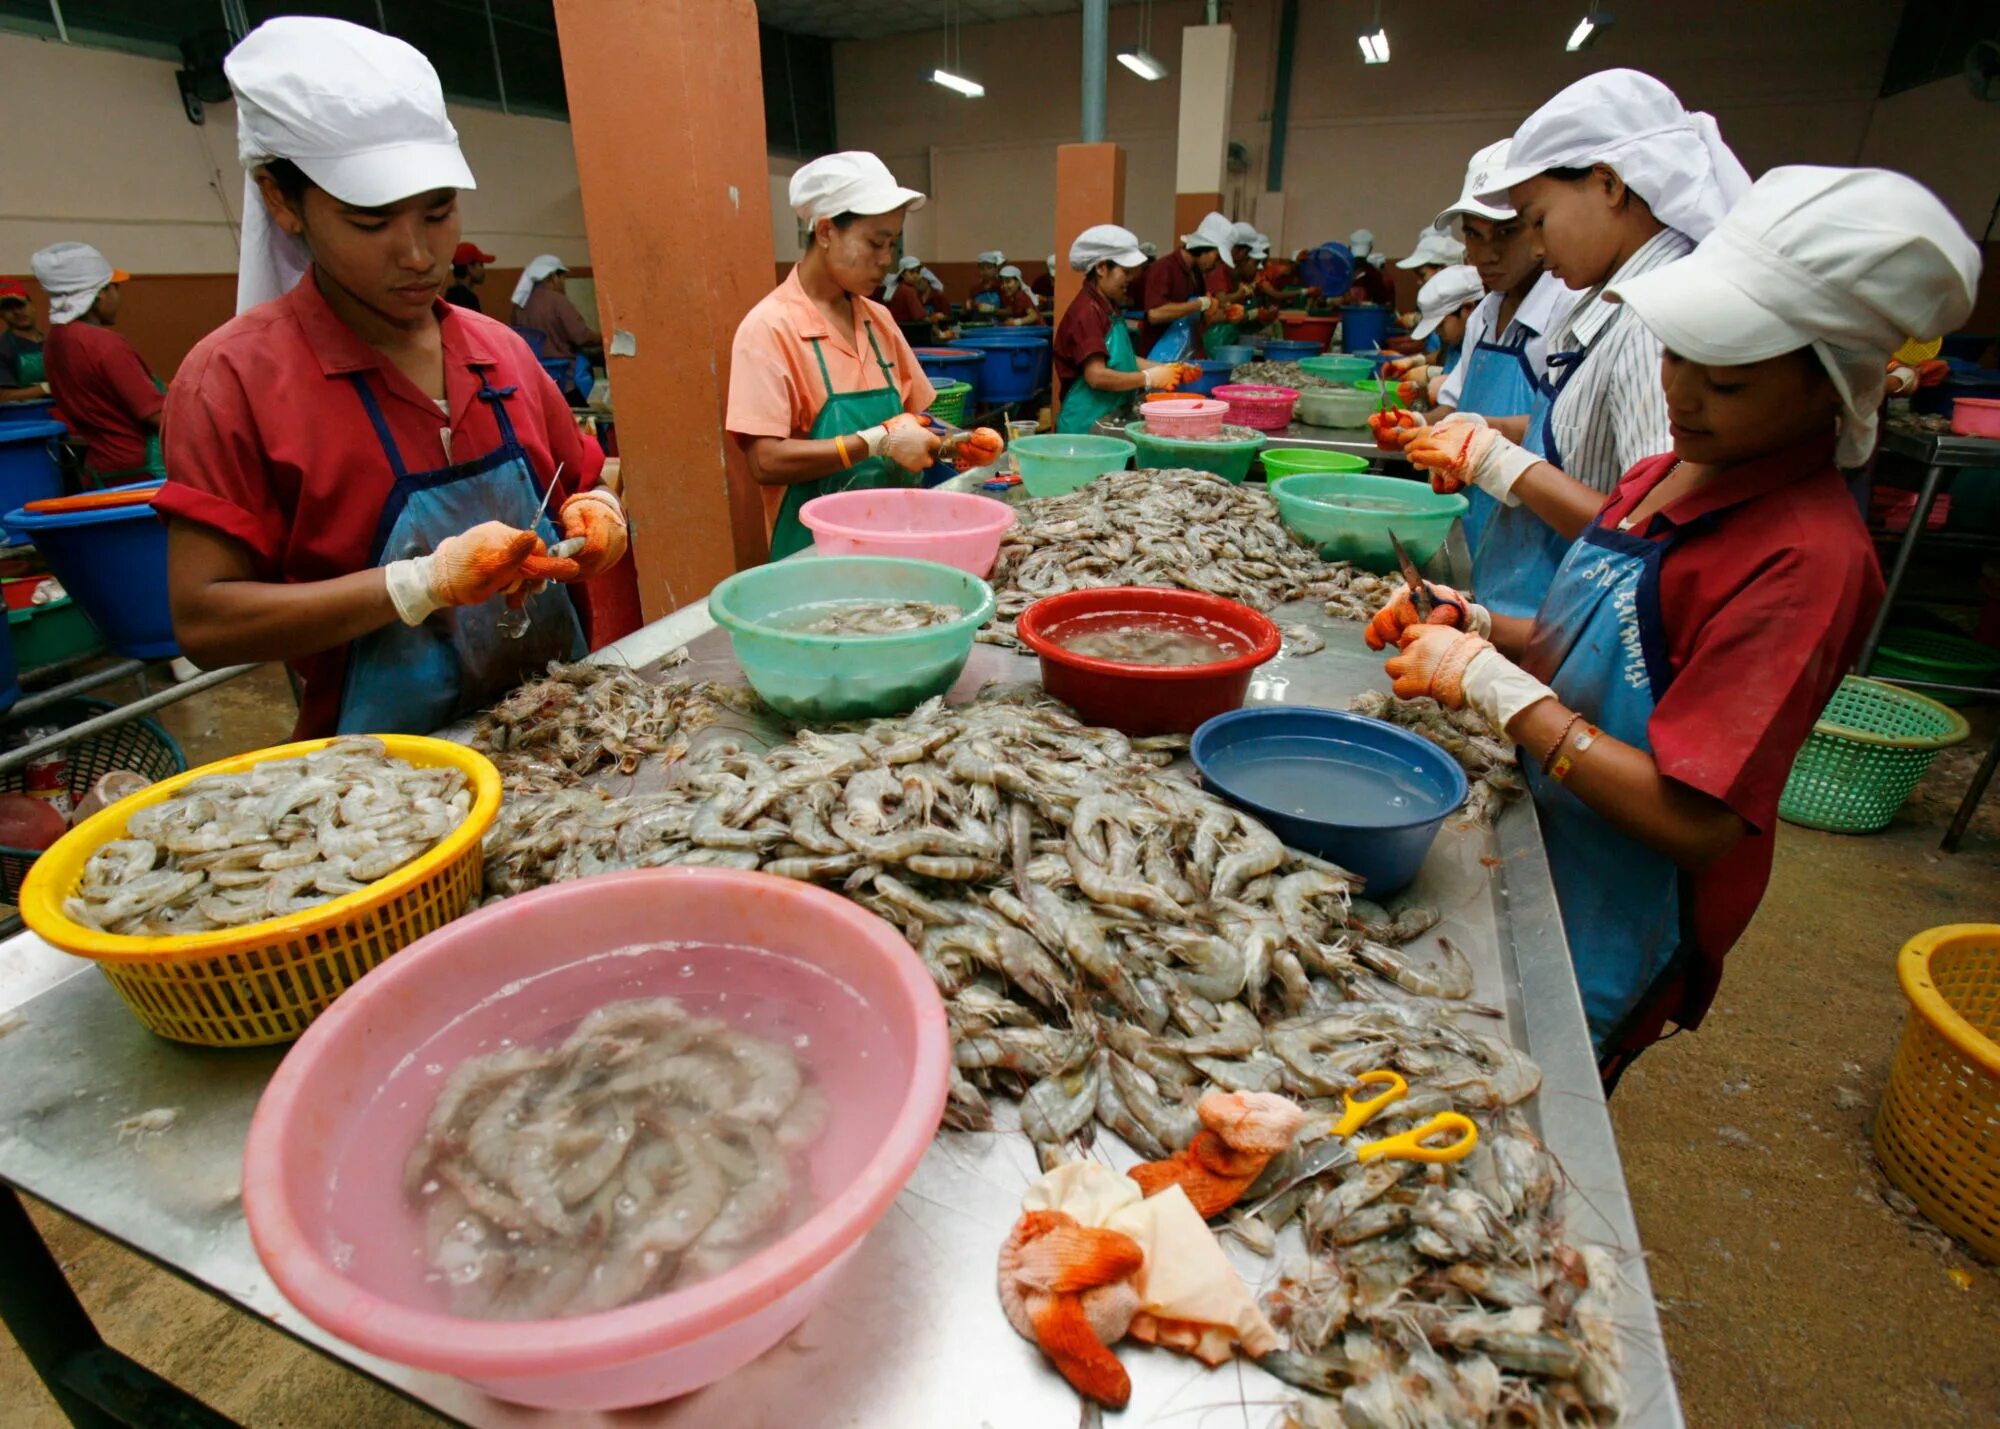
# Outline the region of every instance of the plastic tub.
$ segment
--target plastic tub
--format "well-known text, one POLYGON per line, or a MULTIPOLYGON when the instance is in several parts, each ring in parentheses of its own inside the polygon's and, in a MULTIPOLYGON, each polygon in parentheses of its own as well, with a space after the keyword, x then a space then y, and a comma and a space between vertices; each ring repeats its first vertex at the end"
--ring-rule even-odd
POLYGON ((1133 442, 1110 436, 1053 433, 1019 437, 1010 444, 1027 494, 1036 498, 1061 495, 1085 486, 1107 472, 1123 470, 1137 451, 1133 442))
POLYGON ((899 931, 841 896, 804 883, 747 871, 679 867, 602 874, 516 896, 455 921, 368 975, 319 1020, 279 1066, 256 1107, 243 1156, 243 1210, 258 1257, 289 1301, 331 1334, 398 1363, 464 1378, 500 1399, 575 1413, 640 1406, 687 1393, 734 1372, 780 1341, 811 1310, 903 1188, 933 1139, 945 1101, 951 1051, 942 1002, 899 931), (831 1110, 827 1127, 808 1153, 815 1208, 800 1225, 728 1271, 693 1286, 602 1313, 538 1321, 478 1320, 451 1315, 437 1287, 423 1282, 422 1213, 405 1198, 402 1168, 449 1068, 501 1041, 542 1042, 606 1001, 670 994, 696 1012, 739 1012, 747 1030, 796 1042, 831 1110))
POLYGON ((32 500, 52 498, 63 494, 58 443, 67 430, 60 422, 44 420, 0 424, 0 509, 12 510, 32 500))
POLYGON ((973 388, 968 400, 976 406, 978 399, 978 381, 985 359, 981 352, 959 348, 919 347, 914 350, 920 367, 938 388, 951 382, 966 382, 973 388))
POLYGON ((1390 409, 1405 409, 1407 405, 1400 397, 1399 392, 1400 382, 1389 382, 1386 401, 1382 400, 1384 381, 1379 378, 1370 378, 1358 381, 1354 385, 1356 390, 1366 393, 1372 402, 1390 409))
POLYGON ((951 687, 969 657, 976 632, 993 615, 994 595, 984 581, 957 568, 932 562, 867 556, 825 556, 771 563, 731 575, 711 593, 707 604, 712 618, 729 633, 734 652, 752 688, 779 713, 810 724, 900 714, 951 687), (810 634, 786 627, 786 617, 833 600, 923 600, 955 605, 964 613, 951 623, 887 635, 810 634))
POLYGON ((20 423, 53 421, 55 402, 52 397, 46 397, 19 401, 0 403, 0 426, 20 423))
POLYGON ((1211 472, 1240 485, 1246 478, 1252 462, 1266 440, 1262 433, 1246 428, 1225 427, 1225 431, 1250 432, 1247 436, 1225 442, 1181 440, 1153 435, 1142 421, 1127 423, 1123 433, 1136 447, 1137 465, 1141 468, 1188 468, 1211 472))
POLYGON ((1233 410, 1230 402, 1210 397, 1170 397, 1150 397, 1142 404, 1144 420, 1149 430, 1158 436, 1182 439, 1212 436, 1220 433, 1224 420, 1233 410))
POLYGON ((1353 472, 1295 474, 1270 483, 1283 525, 1318 546, 1324 559, 1349 561, 1377 574, 1393 574, 1399 567, 1387 537, 1392 530, 1418 564, 1425 562, 1444 544, 1454 522, 1466 512, 1468 501, 1462 494, 1437 494, 1425 482, 1353 472), (1397 509, 1385 509, 1372 503, 1394 503, 1397 509))
POLYGON ((1022 402, 1047 385, 1051 360, 1050 333, 1045 329, 995 327, 987 330, 962 332, 956 344, 960 348, 978 350, 983 360, 974 384, 983 408, 1022 402))
POLYGON ((1781 795, 1778 812, 1785 821, 1830 832, 1872 833, 1888 825, 1940 751, 1962 742, 1970 735, 1966 718, 1929 697, 1871 679, 1848 675, 1844 678, 1797 755, 1781 795))
POLYGON ((2000 398, 1960 396, 1955 398, 1950 422, 1951 432, 1961 435, 1993 438, 2000 437, 2000 398))
POLYGON ((66 596, 60 600, 8 611, 7 619, 11 644, 19 668, 29 670, 91 652, 102 647, 102 638, 82 607, 66 596))
POLYGON ((5 622, 0 622, 0 712, 10 708, 18 701, 22 692, 18 681, 19 665, 11 634, 12 618, 5 622))
MULTIPOLYGON (((1992 688, 2000 677, 2000 651, 1973 639, 1952 633, 1904 625, 1889 625, 1884 631, 1869 674, 1884 681, 1907 680, 1992 688)), ((1979 702, 1982 697, 1945 691, 1922 691, 1927 697, 1952 706, 1964 706, 1979 702)))
POLYGON ((1295 420, 1309 425, 1327 428, 1363 428, 1379 404, 1376 395, 1350 387, 1303 388, 1294 409, 1295 420))
POLYGON ((1325 349, 1324 344, 1292 339, 1269 339, 1264 342, 1262 349, 1263 358, 1270 361, 1296 361, 1323 353, 1325 349))
POLYGON ((36 546, 67 593, 81 605, 113 651, 133 659, 165 659, 178 655, 167 597, 166 560, 166 525, 147 504, 45 515, 12 508, 3 519, 7 532, 36 546))
POLYGON ((1299 366, 1303 372, 1330 382, 1347 385, 1364 380, 1374 375, 1377 363, 1373 357, 1362 355, 1330 354, 1319 356, 1310 356, 1300 359, 1299 366))
POLYGON ((1393 309, 1387 305, 1365 304, 1353 304, 1342 307, 1342 347, 1345 352, 1357 353, 1380 347, 1390 331, 1394 316, 1393 309))
POLYGON ((1228 384, 1215 388, 1215 396, 1227 402, 1231 419, 1236 424, 1264 431, 1281 431, 1290 424, 1294 406, 1299 394, 1296 388, 1254 384, 1228 384))
POLYGON ((1469 790, 1464 772, 1450 755, 1427 740, 1390 723, 1347 712, 1310 707, 1262 706, 1226 713, 1204 723, 1194 734, 1190 754, 1208 790, 1262 820, 1289 846, 1323 857, 1361 876, 1372 899, 1400 888, 1415 878, 1444 819, 1462 805, 1469 790))
POLYGON ((1258 456, 1268 480, 1273 481, 1305 473, 1342 473, 1365 472, 1369 469, 1369 459, 1355 454, 1307 449, 1266 447, 1258 456))
POLYGON ((1214 360, 1227 363, 1231 368, 1257 359, 1257 350, 1252 344, 1243 343, 1217 346, 1212 355, 1214 360))
POLYGON ((1334 335, 1338 321, 1336 317, 1314 315, 1302 310, 1281 313, 1281 322, 1288 341, 1312 345, 1314 351, 1323 352, 1334 335))
POLYGON ((1201 378, 1184 384, 1177 390, 1184 395, 1211 395, 1218 384, 1226 383, 1235 364, 1217 359, 1193 359, 1192 364, 1201 370, 1201 378))
POLYGON ((1016 628, 1021 639, 1040 656, 1041 682, 1049 694, 1071 706, 1086 723, 1108 726, 1134 736, 1191 732, 1206 720, 1242 705, 1253 671, 1276 655, 1281 642, 1278 628, 1267 616, 1237 602, 1201 592, 1145 587, 1111 587, 1068 592, 1038 600, 1017 617, 1016 628), (1193 635, 1220 636, 1244 648, 1243 653, 1210 663, 1186 666, 1142 665, 1076 654, 1060 643, 1092 630, 1134 623, 1163 627, 1193 635))
POLYGON ((1002 535, 1016 523, 1012 507, 979 494, 900 488, 883 488, 830 494, 809 500, 800 510, 800 521, 813 533, 816 552, 829 556, 891 556, 952 566, 981 578, 992 570, 1002 535))

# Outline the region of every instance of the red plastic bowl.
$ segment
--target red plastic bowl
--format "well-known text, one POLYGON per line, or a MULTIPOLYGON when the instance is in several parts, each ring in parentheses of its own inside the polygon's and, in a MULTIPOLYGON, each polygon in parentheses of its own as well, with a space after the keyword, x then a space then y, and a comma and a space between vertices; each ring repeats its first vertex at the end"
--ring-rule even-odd
POLYGON ((1318 317, 1288 312, 1280 316, 1288 340, 1317 342, 1324 347, 1331 340, 1337 321, 1335 317, 1318 317))
POLYGON ((1168 588, 1111 587, 1067 592, 1036 601, 1017 618, 1017 634, 1039 655, 1042 683, 1050 694, 1072 707, 1084 721, 1135 735, 1191 733, 1210 717, 1241 707, 1254 670, 1277 654, 1281 642, 1278 628, 1267 616, 1240 603, 1209 594, 1168 588), (1229 634, 1250 649, 1227 660, 1192 666, 1140 665, 1077 654, 1057 642, 1111 621, 1162 616, 1160 624, 1229 634))
POLYGON ((1286 387, 1252 384, 1230 384, 1213 388, 1213 396, 1228 404, 1230 422, 1265 431, 1282 431, 1290 424, 1293 408, 1299 395, 1298 390, 1286 387))

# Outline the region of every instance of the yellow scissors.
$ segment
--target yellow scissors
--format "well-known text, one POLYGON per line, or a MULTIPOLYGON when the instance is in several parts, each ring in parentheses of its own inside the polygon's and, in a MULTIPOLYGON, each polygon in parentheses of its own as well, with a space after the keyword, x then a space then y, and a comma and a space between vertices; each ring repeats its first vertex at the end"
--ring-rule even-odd
POLYGON ((1265 1197, 1253 1211, 1310 1179, 1345 1166, 1382 1159, 1439 1164, 1458 1162, 1470 1154, 1478 1143, 1478 1126, 1466 1115, 1446 1110, 1401 1133, 1355 1143, 1352 1135, 1408 1094, 1407 1080, 1393 1070, 1379 1069, 1358 1074, 1357 1083, 1385 1088, 1373 1097, 1357 1100, 1353 1092, 1344 1093, 1345 1110, 1321 1142, 1305 1153, 1292 1171, 1269 1188, 1255 1188, 1265 1197), (1439 1145, 1434 1139, 1444 1136, 1456 1138, 1439 1145))

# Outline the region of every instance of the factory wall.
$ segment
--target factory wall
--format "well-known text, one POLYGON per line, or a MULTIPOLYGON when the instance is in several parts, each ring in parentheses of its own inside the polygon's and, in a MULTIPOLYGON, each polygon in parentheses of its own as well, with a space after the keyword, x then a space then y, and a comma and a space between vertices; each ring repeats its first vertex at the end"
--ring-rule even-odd
MULTIPOLYGON (((1562 43, 1584 7, 1576 0, 1440 0, 1386 8, 1392 63, 1364 67, 1354 37, 1373 11, 1363 0, 1325 0, 1300 6, 1282 204, 1264 197, 1276 55, 1277 0, 1237 0, 1226 8, 1238 35, 1231 138, 1248 149, 1247 171, 1229 175, 1230 216, 1260 223, 1288 250, 1369 226, 1391 254, 1408 253, 1419 228, 1456 195, 1471 152, 1504 135, 1557 89, 1593 70, 1631 64, 1659 75, 1692 107, 1709 109, 1753 174, 1780 163, 1877 164, 1909 172, 1937 190, 1978 237, 1994 201, 2000 105, 1976 103, 1955 78, 1879 102, 1874 96, 1902 6, 1892 0, 1687 0, 1675 5, 1622 5, 1594 48, 1569 55, 1562 43)), ((1080 104, 1078 17, 1071 15, 966 28, 960 68, 987 87, 985 99, 968 101, 921 79, 945 52, 937 31, 835 47, 838 124, 842 146, 876 149, 905 180, 934 196, 911 224, 913 250, 938 265, 962 263, 989 246, 1039 261, 1052 243, 1054 146, 1077 138, 1080 104)), ((1178 84, 1145 82, 1114 63, 1107 82, 1107 136, 1128 150, 1127 222, 1145 239, 1171 244, 1178 84)), ((1202 19, 1196 2, 1155 4, 1151 49, 1178 72, 1181 28, 1202 19)), ((1127 5, 1111 11, 1112 50, 1136 43, 1142 9, 1127 5)))

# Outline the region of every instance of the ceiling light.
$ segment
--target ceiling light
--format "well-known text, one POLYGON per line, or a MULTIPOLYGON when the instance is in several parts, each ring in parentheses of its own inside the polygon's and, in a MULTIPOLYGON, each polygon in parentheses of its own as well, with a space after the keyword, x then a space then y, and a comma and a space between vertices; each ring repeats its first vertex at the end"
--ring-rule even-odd
POLYGON ((979 98, 985 95, 985 88, 981 83, 948 70, 940 68, 934 69, 930 77, 932 82, 955 91, 968 98, 979 98))
POLYGON ((1372 32, 1362 31, 1356 38, 1366 65, 1383 64, 1390 61, 1390 48, 1386 30, 1379 27, 1372 32))
POLYGON ((1569 36, 1565 48, 1567 52, 1576 52, 1589 47, 1604 28, 1612 23, 1613 17, 1610 12, 1601 11, 1593 7, 1577 24, 1569 36))
POLYGON ((1157 81, 1166 78, 1170 72, 1166 64, 1143 48, 1132 48, 1118 51, 1116 57, 1126 68, 1143 79, 1150 81, 1157 81))

